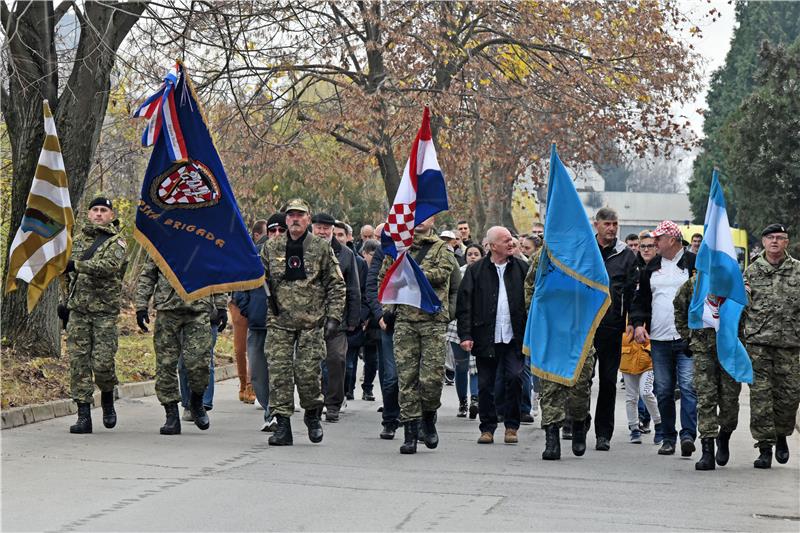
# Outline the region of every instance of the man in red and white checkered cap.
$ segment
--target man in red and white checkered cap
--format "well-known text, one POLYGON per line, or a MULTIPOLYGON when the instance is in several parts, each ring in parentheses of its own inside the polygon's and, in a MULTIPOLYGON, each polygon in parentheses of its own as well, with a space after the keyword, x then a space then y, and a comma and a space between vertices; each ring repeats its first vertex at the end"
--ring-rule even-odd
POLYGON ((678 290, 691 276, 695 269, 696 255, 684 248, 681 230, 674 222, 665 219, 652 233, 659 254, 642 269, 639 286, 631 310, 631 320, 635 328, 635 339, 643 344, 650 340, 657 399, 662 419, 661 427, 656 429, 656 443, 661 442, 660 455, 673 455, 675 451, 677 437, 674 392, 677 383, 681 393, 680 419, 681 423, 680 435, 681 455, 688 458, 694 451, 697 428, 697 398, 693 383, 693 360, 688 349, 688 339, 682 339, 676 328, 673 301, 678 290))

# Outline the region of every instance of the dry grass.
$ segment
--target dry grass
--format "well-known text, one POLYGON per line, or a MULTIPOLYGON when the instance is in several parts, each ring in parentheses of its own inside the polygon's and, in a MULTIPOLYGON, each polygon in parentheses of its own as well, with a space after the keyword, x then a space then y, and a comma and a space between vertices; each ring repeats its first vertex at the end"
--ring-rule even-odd
MULTIPOLYGON (((2 409, 69 398, 69 362, 62 335, 62 355, 58 358, 39 358, 25 359, 18 357, 9 349, 2 349, 1 394, 2 392, 2 409)), ((155 378, 155 358, 152 339, 152 327, 150 333, 140 333, 135 322, 135 314, 132 309, 125 309, 121 315, 119 326, 119 346, 116 358, 116 369, 120 384, 126 383, 151 380, 155 378)), ((215 350, 215 362, 217 366, 228 364, 234 361, 231 330, 229 326, 218 338, 215 350)))

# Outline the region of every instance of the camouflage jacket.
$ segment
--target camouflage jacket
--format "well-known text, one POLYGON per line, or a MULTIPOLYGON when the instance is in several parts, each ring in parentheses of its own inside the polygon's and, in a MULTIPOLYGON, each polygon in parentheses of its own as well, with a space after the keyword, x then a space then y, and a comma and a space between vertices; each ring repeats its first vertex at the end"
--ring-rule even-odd
POLYGON ((795 348, 800 347, 800 277, 800 262, 787 254, 786 259, 778 266, 772 266, 762 253, 744 272, 745 286, 749 295, 749 302, 742 315, 744 323, 744 338, 747 343, 780 347, 795 348))
POLYGON ((179 311, 196 313, 201 312, 207 312, 211 313, 216 309, 225 309, 227 305, 227 294, 216 294, 198 299, 191 302, 184 301, 175 290, 149 255, 137 283, 135 298, 135 307, 137 311, 148 309, 150 298, 153 298, 154 308, 158 311, 179 311))
POLYGON ((321 324, 327 316, 341 321, 344 311, 346 290, 343 276, 330 242, 308 233, 303 242, 303 257, 307 278, 300 280, 285 280, 287 233, 268 241, 261 251, 261 257, 270 291, 278 309, 278 316, 271 312, 268 315, 268 327, 273 326, 283 329, 311 329, 321 324))
POLYGON ((74 239, 70 259, 74 261, 75 271, 67 275, 67 308, 82 313, 99 313, 118 314, 120 309, 122 281, 126 266, 126 244, 113 224, 99 225, 89 223, 83 227, 79 236, 74 239), (89 260, 84 261, 80 259, 93 244, 99 235, 104 233, 110 235, 98 248, 89 260))
POLYGON ((524 282, 525 300, 526 309, 529 309, 532 302, 535 284, 536 272, 537 272, 540 259, 543 248, 539 248, 530 259, 530 266, 524 282))
MULTIPOLYGON (((430 321, 433 317, 435 321, 446 323, 450 321, 449 307, 450 303, 450 288, 451 278, 454 270, 458 271, 458 276, 455 280, 460 282, 460 270, 454 255, 447 247, 445 243, 435 235, 431 234, 423 235, 415 234, 413 243, 409 249, 410 256, 415 257, 423 245, 428 242, 432 243, 420 266, 422 270, 442 304, 442 308, 435 316, 413 306, 403 305, 394 306, 397 317, 411 322, 430 321)), ((387 271, 394 261, 392 257, 387 255, 384 259, 378 278, 379 287, 387 271)), ((384 306, 385 312, 388 306, 384 306)))
POLYGON ((690 303, 693 295, 693 289, 696 276, 692 276, 680 287, 673 301, 675 324, 678 333, 683 340, 689 339, 689 348, 692 353, 710 353, 716 355, 716 331, 712 328, 706 328, 698 330, 690 329, 688 323, 688 315, 690 303))

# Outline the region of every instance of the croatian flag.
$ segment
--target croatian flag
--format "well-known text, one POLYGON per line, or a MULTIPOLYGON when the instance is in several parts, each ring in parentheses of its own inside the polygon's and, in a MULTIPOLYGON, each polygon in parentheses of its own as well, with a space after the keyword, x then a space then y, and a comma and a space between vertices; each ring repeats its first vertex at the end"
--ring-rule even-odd
POLYGON ((395 260, 385 275, 379 291, 379 301, 384 304, 401 304, 413 306, 432 314, 441 310, 441 303, 421 269, 407 252, 413 241, 414 229, 417 225, 438 213, 449 208, 444 178, 438 163, 430 128, 429 108, 425 106, 421 126, 415 139, 396 195, 381 237, 384 252, 395 260))
POLYGON ((744 285, 732 239, 723 191, 718 179, 718 172, 715 168, 712 177, 712 183, 704 225, 704 238, 696 259, 697 273, 692 300, 689 309, 689 327, 693 329, 714 328, 716 332, 717 354, 722 367, 736 382, 753 383, 753 371, 750 359, 738 336, 738 327, 741 314, 747 301, 744 285))
POLYGON ((149 97, 137 110, 134 114, 134 118, 146 118, 148 121, 142 137, 142 147, 152 146, 163 128, 166 133, 165 137, 168 155, 173 162, 188 161, 187 149, 178 117, 175 101, 175 90, 182 72, 181 66, 176 63, 167 73, 164 79, 164 83, 158 92, 149 97))

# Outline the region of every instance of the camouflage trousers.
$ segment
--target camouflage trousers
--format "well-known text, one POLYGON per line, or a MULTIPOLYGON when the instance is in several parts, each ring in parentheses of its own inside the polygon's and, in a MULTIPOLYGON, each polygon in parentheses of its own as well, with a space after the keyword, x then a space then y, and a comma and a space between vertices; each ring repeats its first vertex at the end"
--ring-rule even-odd
POLYGON ((91 403, 94 392, 94 382, 102 392, 112 391, 118 382, 115 370, 115 357, 118 347, 117 314, 85 314, 72 310, 68 321, 66 344, 70 362, 70 379, 72 399, 76 402, 91 403))
POLYGON ((741 389, 741 384, 737 382, 721 367, 715 351, 708 352, 694 351, 694 369, 693 382, 697 397, 698 432, 700 438, 717 438, 720 430, 732 433, 737 427, 739 411, 739 396, 741 389))
POLYGON ((398 319, 395 324, 394 339, 394 349, 399 385, 400 420, 404 422, 420 419, 423 411, 436 411, 441 405, 441 397, 444 374, 444 364, 446 356, 445 341, 446 324, 438 322, 414 322, 398 319))
POLYGON ((754 377, 753 383, 750 387, 750 398, 751 416, 750 425, 751 433, 756 442, 755 447, 774 445, 778 436, 789 436, 793 432, 796 414, 800 400, 800 348, 779 348, 763 345, 748 344, 747 349, 753 365, 754 377))
POLYGON ((209 373, 209 363, 213 343, 208 312, 157 311, 154 330, 154 345, 156 356, 156 380, 155 389, 160 404, 165 404, 181 401, 177 369, 179 359, 182 355, 188 376, 190 390, 202 392, 208 387, 209 373))
POLYGON ((567 418, 575 422, 585 421, 590 411, 592 376, 595 363, 595 352, 592 348, 587 356, 582 369, 574 386, 571 387, 541 378, 540 404, 542 413, 542 427, 554 424, 560 427, 567 418))
POLYGON ((269 404, 273 414, 290 418, 294 412, 294 390, 296 384, 299 394, 301 407, 307 410, 322 407, 323 403, 321 388, 321 362, 325 356, 325 345, 321 328, 306 330, 289 330, 270 327, 268 335, 269 339, 266 349, 266 358, 269 368, 269 382, 270 389, 269 404))

